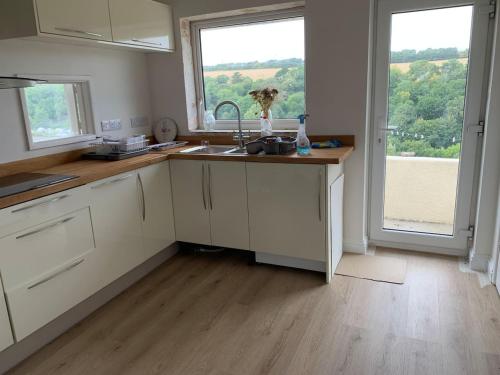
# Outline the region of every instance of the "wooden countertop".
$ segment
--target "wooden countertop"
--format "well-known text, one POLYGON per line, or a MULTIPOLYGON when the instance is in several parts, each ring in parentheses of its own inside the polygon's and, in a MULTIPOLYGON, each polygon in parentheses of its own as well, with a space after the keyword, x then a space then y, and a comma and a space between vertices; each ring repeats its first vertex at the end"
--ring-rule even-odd
MULTIPOLYGON (((353 151, 354 147, 343 147, 335 149, 313 149, 310 156, 300 156, 296 154, 284 155, 244 155, 226 154, 222 155, 184 154, 179 154, 178 151, 195 146, 191 145, 179 148, 152 152, 148 154, 120 161, 77 160, 54 165, 47 164, 47 157, 41 158, 40 169, 32 168, 26 169, 27 161, 17 162, 0 165, 0 169, 10 172, 5 174, 13 174, 27 171, 40 173, 72 175, 79 177, 60 183, 9 196, 0 198, 0 209, 4 208, 76 187, 111 176, 134 170, 170 159, 205 160, 238 161, 273 163, 318 164, 338 164, 345 161, 353 151)), ((36 158, 31 161, 32 167, 37 165, 36 158)))
POLYGON ((355 147, 343 147, 332 149, 312 149, 310 155, 306 156, 300 156, 296 153, 285 155, 264 155, 220 154, 183 154, 178 152, 195 146, 191 145, 180 148, 162 151, 157 152, 168 156, 169 159, 204 160, 229 161, 241 161, 252 162, 275 163, 304 164, 338 164, 344 162, 352 153, 355 147))
POLYGON ((76 187, 111 176, 130 171, 166 160, 169 156, 155 153, 148 154, 120 161, 111 162, 94 160, 80 160, 66 163, 39 170, 33 170, 32 172, 52 174, 60 174, 78 176, 77 178, 45 187, 35 189, 21 193, 0 198, 0 209, 28 201, 59 192, 76 187))

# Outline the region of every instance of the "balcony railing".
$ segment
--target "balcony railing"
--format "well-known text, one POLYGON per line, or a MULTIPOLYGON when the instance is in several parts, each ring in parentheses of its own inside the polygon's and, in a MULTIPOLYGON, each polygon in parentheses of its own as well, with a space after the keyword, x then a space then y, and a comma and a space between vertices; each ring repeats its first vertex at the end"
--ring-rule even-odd
POLYGON ((459 160, 455 159, 419 157, 388 156, 386 160, 386 173, 384 211, 385 226, 386 228, 436 233, 451 234, 454 221, 457 191, 459 160))

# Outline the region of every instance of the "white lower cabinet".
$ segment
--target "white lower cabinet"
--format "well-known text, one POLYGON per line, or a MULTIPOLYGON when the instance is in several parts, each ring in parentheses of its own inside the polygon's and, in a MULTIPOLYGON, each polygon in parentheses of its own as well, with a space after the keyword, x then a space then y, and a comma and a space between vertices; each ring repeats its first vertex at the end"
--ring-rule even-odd
POLYGON ((344 175, 342 174, 338 176, 332 176, 333 181, 329 185, 329 232, 330 236, 329 267, 327 274, 328 281, 330 281, 331 275, 333 275, 341 259, 343 252, 343 199, 344 179, 344 175))
POLYGON ((205 181, 207 180, 208 172, 205 161, 191 160, 172 160, 170 165, 171 169, 172 191, 175 223, 176 241, 188 242, 206 245, 211 245, 210 220, 208 194, 205 181))
POLYGON ((342 253, 342 197, 343 185, 342 166, 309 165, 190 160, 173 160, 156 164, 6 209, 0 210, 0 290, 0 333, 0 350, 24 338, 176 241, 251 250, 273 263, 279 257, 293 260, 288 265, 312 269, 311 264, 322 265, 330 278, 342 253))
POLYGON ((161 162, 141 169, 138 172, 142 204, 141 208, 144 249, 144 261, 175 242, 175 234, 170 176, 169 161, 161 162))
POLYGON ((248 199, 250 234, 250 250, 278 256, 296 258, 316 262, 326 262, 327 253, 325 205, 325 182, 326 167, 322 165, 315 165, 260 163, 247 163, 248 199))
POLYGON ((0 352, 14 343, 12 332, 9 319, 6 302, 3 293, 2 283, 0 278, 0 352))
POLYGON ((208 170, 208 184, 211 232, 212 245, 217 246, 247 250, 249 249, 248 212, 246 181, 246 172, 245 163, 238 162, 211 161, 206 163, 208 170))
POLYGON ((6 292, 7 299, 9 306, 14 333, 17 341, 21 340, 93 294, 100 288, 97 281, 95 272, 98 267, 98 261, 95 249, 91 249, 79 257, 66 262, 20 286, 6 292))
POLYGON ((94 243, 89 208, 88 206, 79 210, 22 230, 0 239, 0 270, 2 277, 5 295, 9 308, 15 339, 19 341, 91 295, 98 289, 94 274, 95 266, 89 258, 94 252, 94 243))
POLYGON ((99 270, 95 275, 99 275, 103 286, 108 284, 143 262, 142 211, 139 192, 139 182, 137 176, 137 172, 133 171, 95 182, 90 185, 91 191, 90 195, 92 220, 96 245, 100 260, 99 270))
POLYGON ((171 160, 171 166, 176 238, 179 241, 241 249, 249 249, 248 217, 245 162, 229 162, 186 160, 171 160))

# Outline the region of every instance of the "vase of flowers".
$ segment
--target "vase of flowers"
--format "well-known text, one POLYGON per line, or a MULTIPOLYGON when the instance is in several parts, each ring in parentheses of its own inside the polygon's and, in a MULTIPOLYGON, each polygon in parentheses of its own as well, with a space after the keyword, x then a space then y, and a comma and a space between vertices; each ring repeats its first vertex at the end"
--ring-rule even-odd
POLYGON ((249 93, 257 104, 261 107, 260 119, 261 129, 261 136, 272 136, 272 115, 270 109, 272 105, 278 94, 278 90, 274 88, 266 88, 261 90, 255 90, 249 93))

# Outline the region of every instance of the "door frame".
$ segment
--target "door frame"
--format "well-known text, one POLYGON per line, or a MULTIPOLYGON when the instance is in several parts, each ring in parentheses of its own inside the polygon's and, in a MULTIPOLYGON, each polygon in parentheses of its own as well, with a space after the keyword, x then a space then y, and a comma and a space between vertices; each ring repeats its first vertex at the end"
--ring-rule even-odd
POLYGON ((468 127, 476 125, 482 120, 484 105, 483 95, 487 63, 489 20, 489 13, 484 11, 489 5, 489 0, 403 0, 379 0, 375 10, 376 17, 373 66, 372 111, 370 125, 370 154, 372 159, 370 165, 370 185, 368 223, 370 244, 458 255, 466 255, 468 250, 469 228, 473 220, 471 213, 474 200, 473 193, 475 189, 475 166, 479 157, 478 146, 479 142, 477 134, 467 131, 468 127), (391 28, 391 18, 394 13, 436 9, 474 5, 469 56, 469 68, 467 80, 464 125, 459 170, 459 181, 468 181, 458 185, 454 232, 452 236, 383 229, 383 213, 386 145, 386 134, 378 129, 386 127, 388 110, 388 96, 391 28))

